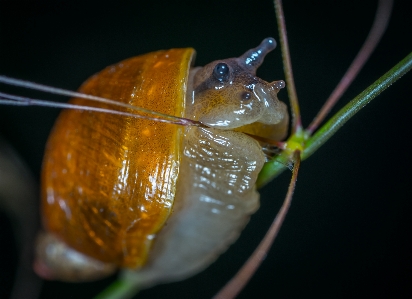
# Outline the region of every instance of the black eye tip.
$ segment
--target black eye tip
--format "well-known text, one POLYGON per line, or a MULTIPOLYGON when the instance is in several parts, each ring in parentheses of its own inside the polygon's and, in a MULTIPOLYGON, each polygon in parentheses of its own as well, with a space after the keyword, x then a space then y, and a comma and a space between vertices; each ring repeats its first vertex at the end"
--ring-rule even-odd
POLYGON ((225 82, 228 81, 229 77, 229 67, 226 63, 222 62, 221 62, 217 64, 216 65, 213 71, 213 75, 217 80, 221 82, 225 82))

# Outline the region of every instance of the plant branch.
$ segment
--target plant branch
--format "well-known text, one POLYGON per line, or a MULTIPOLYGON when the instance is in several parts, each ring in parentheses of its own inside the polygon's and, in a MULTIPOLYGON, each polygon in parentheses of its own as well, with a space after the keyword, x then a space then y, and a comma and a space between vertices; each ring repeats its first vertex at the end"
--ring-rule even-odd
POLYGON ((309 139, 303 152, 302 159, 303 160, 307 158, 311 155, 332 136, 353 116, 383 91, 396 81, 398 79, 411 70, 412 66, 412 52, 389 71, 386 73, 360 94, 347 104, 320 129, 309 139))
POLYGON ((139 289, 139 287, 135 284, 123 279, 117 279, 103 291, 98 294, 94 299, 127 299, 131 298, 137 294, 139 289))
MULTIPOLYGON (((302 156, 302 160, 306 159, 311 155, 332 136, 354 115, 367 104, 393 83, 405 74, 412 69, 412 52, 401 61, 350 102, 345 106, 334 116, 306 142, 302 156)), ((287 168, 286 164, 279 162, 278 157, 266 163, 260 173, 256 184, 258 188, 262 187, 281 173, 287 168)), ((293 138, 293 134, 289 139, 293 138)))

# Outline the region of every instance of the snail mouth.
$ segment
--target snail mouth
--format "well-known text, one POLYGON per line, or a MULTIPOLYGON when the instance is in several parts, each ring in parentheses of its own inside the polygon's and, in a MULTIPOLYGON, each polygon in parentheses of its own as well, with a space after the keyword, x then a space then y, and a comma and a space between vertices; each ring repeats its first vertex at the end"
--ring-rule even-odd
POLYGON ((257 122, 268 125, 274 125, 280 123, 284 118, 287 113, 286 108, 277 98, 277 90, 272 87, 271 85, 267 84, 257 84, 254 88, 254 94, 259 100, 262 104, 262 110, 259 118, 254 122, 257 122))

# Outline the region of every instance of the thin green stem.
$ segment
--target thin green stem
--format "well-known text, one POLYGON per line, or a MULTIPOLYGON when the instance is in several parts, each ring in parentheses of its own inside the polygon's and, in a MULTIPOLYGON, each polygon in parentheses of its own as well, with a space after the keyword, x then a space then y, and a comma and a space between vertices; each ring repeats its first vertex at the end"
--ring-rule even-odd
MULTIPOLYGON (((284 157, 280 157, 280 160, 279 156, 274 159, 266 163, 260 172, 256 183, 256 187, 259 189, 271 181, 280 174, 286 169, 287 169, 287 162, 283 162, 285 161, 284 157)), ((280 155, 284 154, 282 152, 280 155)))
POLYGON ((127 299, 131 298, 138 293, 139 288, 136 284, 132 283, 127 280, 126 280, 119 279, 115 281, 110 285, 103 291, 97 295, 94 299, 127 299))
MULTIPOLYGON (((306 142, 302 156, 302 161, 311 155, 332 136, 354 115, 367 104, 398 79, 412 69, 412 52, 401 61, 376 81, 364 91, 346 105, 311 137, 306 142)), ((259 189, 281 173, 287 168, 287 164, 283 162, 287 155, 286 150, 279 155, 279 156, 265 164, 259 175, 257 182, 257 186, 259 189)), ((286 143, 290 140, 296 138, 293 134, 286 143)))
POLYGON ((412 69, 412 52, 389 71, 381 77, 365 90, 346 105, 335 115, 320 129, 307 141, 302 157, 302 161, 311 155, 332 136, 353 116, 361 109, 365 106, 378 95, 406 73, 412 69))

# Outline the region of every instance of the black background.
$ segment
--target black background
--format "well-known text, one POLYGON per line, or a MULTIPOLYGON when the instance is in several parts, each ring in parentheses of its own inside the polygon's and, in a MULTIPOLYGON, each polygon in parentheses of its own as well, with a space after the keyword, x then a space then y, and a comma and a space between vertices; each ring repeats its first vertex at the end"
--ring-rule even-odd
MULTIPOLYGON (((412 163, 410 153, 411 73, 396 83, 363 110, 313 156, 302 164, 293 204, 278 238, 264 263, 239 298, 295 298, 304 297, 333 298, 374 296, 408 298, 412 295, 411 274, 410 215, 412 211, 410 177, 412 163)), ((198 51, 196 65, 203 65, 216 59, 237 56, 269 36, 278 37, 271 1, 175 1, 125 1, 118 3, 67 1, 0 1, 0 73, 11 76, 74 90, 90 75, 111 64, 126 58, 159 49, 192 46, 198 51)), ((308 124, 347 68, 360 47, 372 22, 376 5, 375 1, 285 1, 285 11, 297 88, 304 124, 308 124)), ((290 174, 286 172, 262 190, 262 207, 253 217, 238 242, 204 272, 183 282, 158 286, 140 293, 137 298, 210 298, 239 268, 259 242, 277 211, 285 194, 290 174)), ((39 177, 43 149, 49 132, 58 113, 58 109, 5 107, 0 106, 0 134, 13 145, 35 176, 39 177)), ((372 57, 342 100, 340 106, 355 96, 409 53, 412 49, 410 33, 412 23, 406 1, 396 1, 388 30, 372 57)), ((11 289, 17 255, 6 214, 2 214, 2 246, 0 298, 7 296, 11 289)), ((98 293, 110 280, 86 284, 45 283, 40 298, 89 298, 98 293)), ((276 50, 267 59, 258 74, 267 80, 283 79, 280 51, 276 50)), ((278 95, 286 101, 286 90, 278 95)), ((26 95, 39 96, 32 92, 21 92, 26 95)), ((50 99, 54 96, 41 95, 50 99)))

